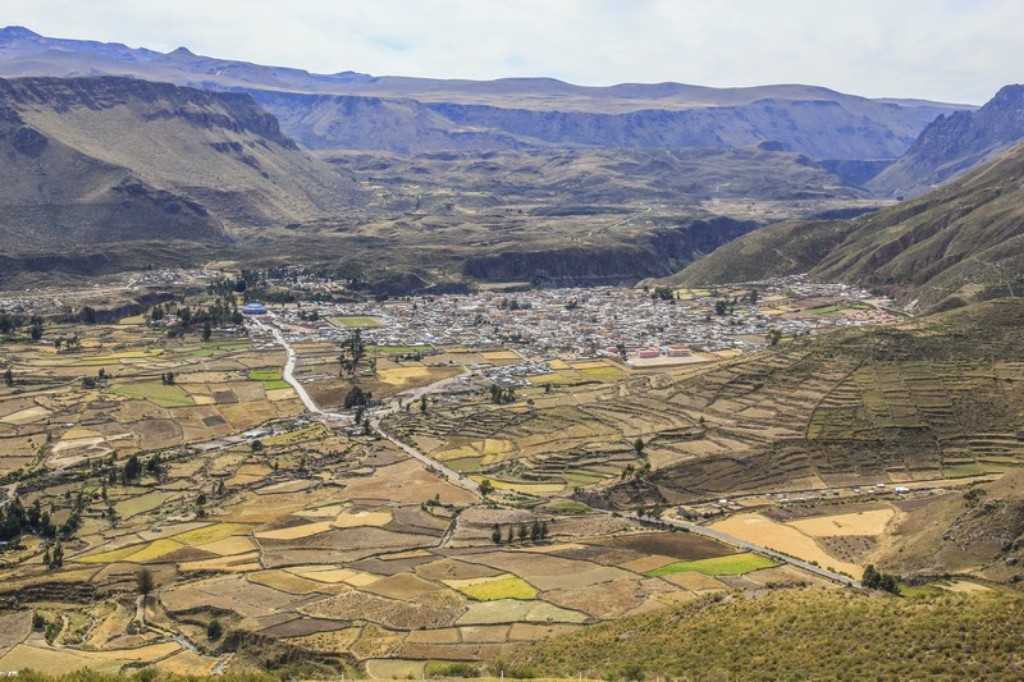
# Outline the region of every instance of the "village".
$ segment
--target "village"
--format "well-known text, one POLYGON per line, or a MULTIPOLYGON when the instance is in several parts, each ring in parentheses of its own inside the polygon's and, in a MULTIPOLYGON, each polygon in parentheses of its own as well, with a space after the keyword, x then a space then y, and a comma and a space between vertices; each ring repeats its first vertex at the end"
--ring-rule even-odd
POLYGON ((715 290, 628 289, 615 287, 540 289, 512 293, 487 291, 464 295, 444 295, 352 303, 329 303, 273 307, 280 320, 296 333, 308 328, 312 317, 318 337, 342 342, 357 327, 366 343, 380 346, 429 347, 457 345, 475 349, 512 348, 535 358, 560 357, 574 359, 608 356, 637 368, 698 362, 756 350, 782 341, 839 327, 892 323, 891 301, 849 285, 811 283, 803 275, 715 290))

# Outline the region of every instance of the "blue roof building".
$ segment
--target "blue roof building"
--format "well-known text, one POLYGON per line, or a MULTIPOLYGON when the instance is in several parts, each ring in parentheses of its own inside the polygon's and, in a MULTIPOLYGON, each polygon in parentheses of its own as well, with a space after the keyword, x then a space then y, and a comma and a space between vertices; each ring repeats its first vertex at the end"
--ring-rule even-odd
POLYGON ((241 313, 248 315, 264 315, 268 313, 268 310, 265 305, 258 301, 252 301, 241 308, 241 313))

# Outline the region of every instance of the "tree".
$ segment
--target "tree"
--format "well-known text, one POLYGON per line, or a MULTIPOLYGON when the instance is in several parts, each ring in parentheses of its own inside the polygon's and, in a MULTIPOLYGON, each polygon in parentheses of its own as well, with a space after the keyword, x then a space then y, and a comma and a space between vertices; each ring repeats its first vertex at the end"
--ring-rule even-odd
POLYGON ((372 392, 366 391, 359 386, 353 386, 346 395, 343 403, 344 409, 350 409, 361 406, 366 406, 372 401, 372 392))
POLYGON ((427 397, 425 394, 420 397, 420 413, 427 413, 427 397))
POLYGON ((635 452, 638 456, 641 455, 645 447, 645 443, 642 439, 638 437, 633 443, 633 447, 635 452))
POLYGON ((30 336, 33 341, 39 341, 43 335, 43 325, 42 318, 36 316, 32 318, 30 332, 30 336))
POLYGON ((542 539, 542 534, 541 525, 539 520, 534 520, 531 526, 530 533, 530 537, 531 541, 535 543, 542 539))
POLYGON ((361 334, 361 330, 357 329, 341 344, 341 353, 339 354, 340 372, 340 376, 354 376, 359 364, 365 355, 365 344, 362 339, 361 334))
POLYGON ((722 316, 726 315, 729 309, 729 305, 728 301, 724 300, 718 300, 715 305, 715 315, 722 316))
POLYGON ((759 298, 759 293, 756 289, 752 289, 748 294, 748 298, 751 305, 757 305, 759 298))
POLYGON ((82 310, 82 318, 85 323, 91 325, 97 323, 97 317, 96 310, 89 306, 85 306, 82 310))
POLYGON ((781 331, 777 329, 771 329, 766 335, 766 339, 770 346, 773 347, 777 346, 780 341, 782 337, 781 331))
POLYGON ((222 635, 223 631, 223 627, 219 620, 215 618, 208 623, 206 631, 207 637, 209 641, 217 641, 222 635))
POLYGON ((203 326, 202 335, 202 341, 209 341, 212 334, 212 330, 210 322, 206 321, 203 326))
POLYGON ((138 479, 142 472, 142 466, 137 455, 131 455, 125 463, 123 471, 124 479, 127 481, 132 481, 138 479))
POLYGON ((152 573, 149 569, 144 567, 136 573, 136 581, 139 594, 145 598, 152 592, 155 586, 154 578, 152 573))
POLYGON ((494 489, 493 484, 487 479, 483 479, 479 485, 479 491, 481 495, 485 497, 489 495, 494 489))
POLYGON ((48 567, 51 569, 61 568, 63 564, 64 552, 60 540, 58 539, 53 546, 48 567))
POLYGON ((900 594, 900 589, 896 577, 892 575, 883 573, 878 571, 873 564, 869 564, 865 569, 861 583, 865 588, 885 591, 894 594, 900 594))
POLYGON ((525 523, 520 523, 517 530, 518 538, 521 542, 525 542, 529 535, 529 529, 525 523))
POLYGON ((251 452, 256 453, 261 451, 264 449, 264 445, 258 438, 250 443, 251 452))
POLYGON ((4 373, 4 384, 9 387, 14 385, 13 371, 12 368, 8 367, 4 373))
POLYGON ((511 545, 514 541, 515 534, 513 529, 510 525, 507 531, 507 543, 511 545))
POLYGON ((501 527, 497 524, 494 525, 491 537, 493 543, 497 545, 501 543, 502 537, 501 527))

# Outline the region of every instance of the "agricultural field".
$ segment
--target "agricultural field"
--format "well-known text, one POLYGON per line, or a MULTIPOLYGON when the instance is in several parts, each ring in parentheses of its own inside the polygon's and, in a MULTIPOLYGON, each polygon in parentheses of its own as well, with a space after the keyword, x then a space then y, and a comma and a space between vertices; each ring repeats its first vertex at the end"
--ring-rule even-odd
POLYGON ((52 344, 4 343, 4 358, 13 373, 13 385, 0 387, 0 476, 25 467, 61 468, 81 462, 128 456, 143 451, 212 441, 253 428, 268 420, 296 417, 302 410, 294 391, 281 380, 282 349, 243 338, 220 338, 205 342, 192 338, 170 338, 141 322, 123 320, 117 325, 66 325, 48 329, 48 336, 80 339, 78 348, 57 350, 52 344))
MULTIPOLYGON (((506 506, 484 505, 480 497, 435 475, 387 440, 358 429, 335 430, 308 418, 283 375, 284 351, 256 328, 247 338, 199 340, 163 336, 141 321, 123 320, 116 326, 91 325, 60 330, 82 336, 82 350, 58 353, 44 345, 7 345, 18 380, 0 392, 1 441, 10 470, 21 468, 20 502, 49 509, 55 522, 78 518, 63 545, 60 565, 44 565, 44 544, 31 535, 1 557, 0 596, 19 609, 0 613, 13 624, 0 651, 0 669, 17 669, 52 651, 37 668, 56 675, 84 668, 113 672, 149 667, 168 673, 196 675, 243 670, 283 650, 349 671, 420 670, 439 661, 483 661, 514 646, 734 587, 711 576, 704 582, 652 575, 651 566, 731 556, 731 547, 699 536, 647 530, 636 522, 601 514, 563 497, 544 502, 565 485, 505 485, 511 496, 506 506), (224 635, 207 632, 213 621, 236 642, 247 633, 274 644, 264 651, 239 651, 224 635), (137 598, 140 573, 151 575, 154 589, 145 600, 137 598), (544 537, 528 531, 543 522, 544 537), (44 626, 32 627, 33 612, 44 626)), ((394 393, 457 376, 479 359, 496 366, 522 361, 515 352, 451 353, 461 361, 399 357, 405 349, 382 350, 365 376, 338 378, 336 350, 324 343, 297 344, 297 377, 317 396, 328 394, 323 384, 393 387, 394 393)), ((573 375, 560 400, 578 380, 591 392, 627 374, 601 360, 555 368, 573 375)), ((481 438, 460 444, 470 458, 499 462, 522 451, 520 440, 481 438)), ((747 588, 778 583, 773 562, 746 566, 747 588)), ((576 483, 605 480, 612 472, 575 472, 576 483)), ((811 575, 793 575, 792 581, 813 584, 811 575)), ((449 403, 432 400, 427 413, 449 403)), ((553 395, 535 388, 536 401, 553 395)))
MULTIPOLYGON (((844 330, 823 342, 799 338, 768 351, 702 364, 635 371, 608 359, 532 358, 520 350, 367 346, 365 358, 344 372, 337 343, 289 328, 295 377, 327 415, 309 414, 284 376, 286 350, 261 326, 233 336, 168 335, 142 321, 112 325, 64 325, 52 334, 79 335, 81 348, 59 351, 51 344, 5 343, 14 381, 0 389, 0 463, 7 495, 43 515, 62 538, 58 563, 55 544, 30 531, 0 553, 0 670, 15 669, 51 650, 45 671, 56 674, 86 668, 115 672, 147 667, 183 675, 244 672, 285 659, 352 674, 403 675, 441 672, 513 655, 517 647, 727 595, 812 587, 824 592, 837 585, 785 562, 737 548, 750 541, 858 578, 868 562, 928 572, 920 519, 934 512, 925 496, 894 498, 892 486, 943 486, 941 518, 963 524, 957 548, 979 536, 971 514, 989 513, 1013 527, 1012 487, 1024 454, 1017 437, 1024 365, 984 347, 947 349, 942 335, 958 328, 907 325, 894 332, 844 330), (653 530, 624 512, 643 507, 646 516, 688 514, 733 538, 730 544, 693 532, 653 530), (365 423, 340 407, 356 387, 377 399, 365 423), (971 497, 960 489, 982 483, 989 487, 971 497), (153 580, 147 596, 139 595, 142 574, 153 580), (494 392, 498 376, 513 390, 494 392)), ((987 574, 955 577, 921 590, 967 598, 988 595, 987 574)), ((1012 565, 1001 560, 999 579, 1009 580, 1012 565)), ((972 548, 958 566, 981 555, 972 548)))

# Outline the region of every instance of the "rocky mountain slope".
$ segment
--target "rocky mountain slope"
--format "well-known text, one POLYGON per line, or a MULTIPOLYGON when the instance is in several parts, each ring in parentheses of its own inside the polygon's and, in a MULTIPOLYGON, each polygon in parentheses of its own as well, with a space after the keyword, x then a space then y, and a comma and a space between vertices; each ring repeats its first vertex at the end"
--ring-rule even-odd
POLYGON ((983 107, 973 112, 963 111, 941 116, 927 126, 916 141, 898 160, 867 183, 872 190, 881 194, 915 196, 952 179, 991 159, 1024 139, 1024 85, 1006 85, 983 107))
POLYGON ((44 254, 89 244, 147 240, 226 241, 242 230, 333 216, 348 209, 360 196, 354 184, 323 162, 308 155, 279 130, 276 120, 244 94, 223 94, 117 77, 72 79, 35 78, 0 80, 0 180, 5 188, 0 201, 0 237, 5 255, 44 254))
POLYGON ((444 149, 485 150, 551 146, 648 147, 744 147, 771 140, 784 149, 823 159, 890 159, 900 155, 935 116, 971 107, 921 101, 865 99, 818 87, 791 85, 722 89, 667 83, 646 85, 630 84, 599 88, 577 86, 546 78, 507 79, 485 82, 371 76, 349 72, 326 75, 199 56, 183 48, 167 54, 115 44, 45 38, 19 26, 0 30, 0 75, 21 76, 124 75, 210 89, 247 91, 280 119, 284 131, 312 149, 374 149, 408 153, 444 149))
POLYGON ((893 292, 918 311, 938 305, 958 305, 966 301, 1020 293, 1024 278, 1024 145, 1017 147, 982 168, 934 192, 865 217, 844 221, 782 223, 758 231, 724 246, 671 279, 678 284, 719 283, 809 271, 817 279, 852 282, 893 292))

